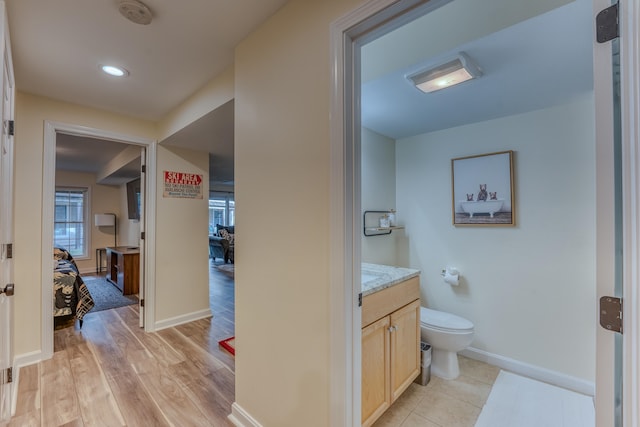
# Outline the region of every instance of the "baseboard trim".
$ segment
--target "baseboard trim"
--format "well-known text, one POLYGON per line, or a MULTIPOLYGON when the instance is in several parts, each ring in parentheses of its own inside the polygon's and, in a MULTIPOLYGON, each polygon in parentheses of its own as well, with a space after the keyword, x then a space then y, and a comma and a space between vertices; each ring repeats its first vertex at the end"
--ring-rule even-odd
POLYGON ((14 364, 13 362, 14 367, 22 367, 31 365, 39 362, 45 360, 44 353, 39 350, 35 351, 18 355, 14 357, 14 364))
POLYGON ((154 331, 157 331, 171 327, 177 326, 186 323, 206 318, 212 317, 213 315, 210 308, 190 313, 183 315, 161 320, 155 323, 155 327, 154 331))
POLYGON ((529 364, 520 361, 470 347, 458 353, 464 356, 476 360, 481 361, 530 378, 580 393, 591 397, 595 396, 595 383, 554 371, 529 364))
MULTIPOLYGON (((86 268, 82 269, 79 269, 79 272, 81 276, 98 275, 95 268, 86 268)), ((104 267, 103 270, 104 272, 104 267)))
POLYGON ((26 366, 38 363, 43 360, 43 354, 40 350, 31 352, 15 356, 14 355, 13 366, 14 370, 12 383, 11 390, 12 388, 11 403, 11 416, 15 415, 17 404, 18 388, 19 382, 20 368, 26 366))
POLYGON ((246 411, 242 408, 235 402, 232 405, 232 413, 227 418, 237 427, 262 427, 262 425, 257 421, 246 411))

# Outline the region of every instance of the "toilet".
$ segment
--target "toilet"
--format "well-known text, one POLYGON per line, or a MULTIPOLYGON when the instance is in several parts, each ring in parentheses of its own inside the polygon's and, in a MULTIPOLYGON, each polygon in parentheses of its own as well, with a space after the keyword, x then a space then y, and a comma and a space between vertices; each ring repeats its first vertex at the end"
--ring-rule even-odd
POLYGON ((474 336, 474 326, 472 322, 459 316, 452 314, 423 307, 420 307, 421 340, 431 345, 432 349, 432 357, 431 372, 435 375, 441 378, 450 380, 458 377, 460 372, 457 353, 470 345, 474 336))

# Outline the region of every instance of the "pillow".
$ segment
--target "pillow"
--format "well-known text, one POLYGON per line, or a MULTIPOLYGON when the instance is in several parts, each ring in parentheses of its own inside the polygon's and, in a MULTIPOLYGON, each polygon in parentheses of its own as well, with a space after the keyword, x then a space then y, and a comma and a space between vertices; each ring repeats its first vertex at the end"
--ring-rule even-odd
POLYGON ((221 237, 229 241, 229 245, 234 245, 234 239, 235 235, 231 233, 228 232, 227 229, 223 229, 225 228, 221 229, 219 233, 221 237))

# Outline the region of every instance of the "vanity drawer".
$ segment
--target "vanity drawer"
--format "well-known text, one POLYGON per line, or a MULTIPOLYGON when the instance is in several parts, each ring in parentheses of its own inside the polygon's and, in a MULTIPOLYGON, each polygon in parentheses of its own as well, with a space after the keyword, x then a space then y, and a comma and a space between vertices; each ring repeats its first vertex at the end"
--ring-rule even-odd
POLYGON ((420 294, 419 275, 389 287, 368 295, 363 298, 362 309, 362 328, 408 304, 420 298, 420 294))

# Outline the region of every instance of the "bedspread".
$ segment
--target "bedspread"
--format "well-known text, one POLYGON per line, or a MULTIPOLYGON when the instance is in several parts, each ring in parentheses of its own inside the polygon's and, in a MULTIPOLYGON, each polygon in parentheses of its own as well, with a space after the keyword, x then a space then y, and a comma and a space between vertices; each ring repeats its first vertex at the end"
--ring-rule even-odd
POLYGON ((64 249, 60 248, 54 248, 54 281, 53 285, 54 295, 54 317, 59 316, 75 315, 76 318, 81 321, 85 314, 91 310, 94 306, 94 302, 90 294, 79 273, 77 266, 70 253, 64 249))

